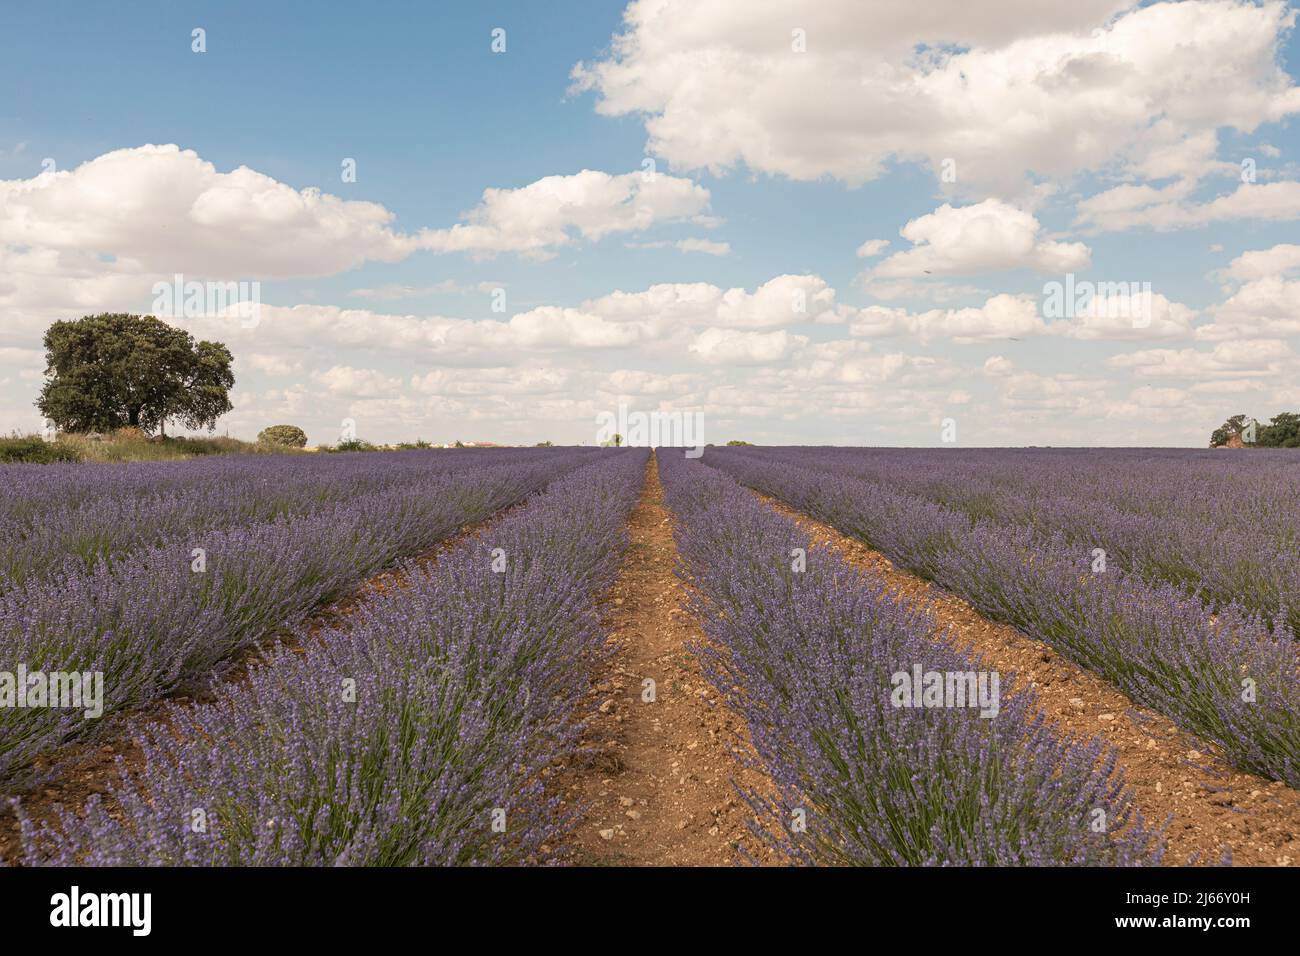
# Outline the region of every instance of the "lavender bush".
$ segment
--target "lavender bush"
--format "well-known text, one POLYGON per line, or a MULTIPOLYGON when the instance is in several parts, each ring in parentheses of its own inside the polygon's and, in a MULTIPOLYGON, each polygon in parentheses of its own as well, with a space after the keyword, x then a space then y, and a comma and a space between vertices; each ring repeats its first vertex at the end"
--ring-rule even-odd
POLYGON ((1159 839, 1133 809, 1113 752, 1096 740, 1084 743, 1062 739, 1050 731, 1028 688, 1007 696, 1012 675, 1001 675, 1001 707, 991 719, 972 709, 894 707, 892 675, 920 665, 925 671, 978 672, 982 663, 933 638, 934 623, 925 613, 885 592, 824 547, 815 549, 794 523, 765 508, 727 476, 676 455, 660 453, 667 505, 678 515, 675 529, 684 575, 694 587, 694 606, 712 643, 701 649, 709 675, 747 722, 759 761, 776 786, 776 795, 746 794, 761 818, 760 834, 802 863, 869 865, 1121 865, 1159 862, 1159 839), (806 553, 806 569, 796 570, 796 548, 806 553))
POLYGON ((407 585, 369 597, 346 621, 306 642, 303 650, 274 652, 243 682, 221 686, 212 704, 169 708, 168 723, 143 729, 144 769, 123 775, 106 804, 94 798, 81 814, 66 812, 52 828, 22 820, 27 863, 58 865, 406 865, 497 864, 540 860, 573 822, 545 792, 543 770, 577 746, 573 715, 605 642, 594 608, 596 594, 611 582, 626 541, 625 520, 637 497, 647 454, 628 450, 594 453, 581 459, 588 463, 479 536, 454 546, 432 567, 407 566, 407 585))

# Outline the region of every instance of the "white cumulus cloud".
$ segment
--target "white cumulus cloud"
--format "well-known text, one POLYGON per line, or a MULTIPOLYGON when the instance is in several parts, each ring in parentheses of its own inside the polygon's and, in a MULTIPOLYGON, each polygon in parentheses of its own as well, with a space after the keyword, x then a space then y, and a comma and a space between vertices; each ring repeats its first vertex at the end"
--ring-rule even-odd
POLYGON ((677 168, 721 171, 743 163, 752 170, 806 181, 831 176, 853 185, 877 178, 895 161, 918 162, 938 171, 952 159, 957 187, 1020 191, 1030 173, 1060 179, 1085 171, 1113 170, 1144 176, 1204 173, 1218 128, 1250 131, 1300 111, 1300 91, 1278 62, 1280 42, 1296 15, 1282 0, 1188 0, 1139 6, 1130 0, 964 2, 952 0, 899 4, 836 0, 797 5, 779 0, 634 0, 607 56, 573 68, 574 87, 598 94, 598 112, 643 117, 651 150, 677 168))
POLYGON ((520 188, 490 188, 485 190, 480 204, 463 215, 464 221, 449 228, 423 230, 418 237, 419 246, 439 252, 463 252, 485 257, 509 251, 535 258, 547 258, 580 238, 596 241, 610 234, 641 231, 662 223, 688 221, 707 213, 710 191, 690 180, 658 173, 649 178, 638 172, 615 175, 595 170, 583 170, 576 174, 548 176, 520 188))
POLYGON ((1083 243, 1064 243, 1041 237, 1041 224, 1032 214, 992 197, 978 204, 956 207, 945 203, 933 212, 908 222, 899 233, 913 243, 913 248, 890 255, 872 270, 872 276, 887 279, 912 278, 927 274, 939 276, 966 275, 1023 268, 1050 273, 1060 273, 1085 269, 1090 264, 1090 250, 1083 243))

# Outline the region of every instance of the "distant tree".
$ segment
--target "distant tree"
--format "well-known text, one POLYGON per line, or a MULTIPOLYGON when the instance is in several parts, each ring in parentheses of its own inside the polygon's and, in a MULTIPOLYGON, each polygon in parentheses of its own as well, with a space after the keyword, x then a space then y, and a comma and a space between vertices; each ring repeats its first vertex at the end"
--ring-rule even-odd
POLYGON ((1272 418, 1270 424, 1260 427, 1258 431, 1256 444, 1262 447, 1287 448, 1295 448, 1300 447, 1300 414, 1289 412, 1282 412, 1272 418))
POLYGON ((615 433, 612 439, 614 447, 620 447, 623 440, 621 434, 615 433))
POLYGON ((126 426, 165 433, 166 421, 175 418, 191 428, 213 428, 218 418, 233 408, 227 395, 234 382, 231 353, 222 343, 195 341, 190 334, 149 315, 102 314, 52 324, 43 338, 47 354, 46 379, 36 405, 60 429, 71 432, 110 431, 126 426))
POLYGON ((307 445, 307 435, 301 428, 291 425, 275 425, 262 430, 257 437, 258 443, 289 447, 302 448, 307 445))
POLYGON ((537 442, 535 447, 553 447, 553 443, 548 440, 537 442))
POLYGON ((462 441, 458 439, 454 443, 454 447, 459 448, 463 448, 465 447, 462 441))
POLYGON ((727 444, 729 446, 752 446, 752 443, 742 440, 737 440, 733 439, 728 441, 727 444))
POLYGON ((1222 425, 1213 431, 1210 443, 1212 447, 1218 447, 1227 444, 1233 436, 1241 434, 1247 424, 1247 416, 1243 414, 1238 414, 1231 417, 1222 425))

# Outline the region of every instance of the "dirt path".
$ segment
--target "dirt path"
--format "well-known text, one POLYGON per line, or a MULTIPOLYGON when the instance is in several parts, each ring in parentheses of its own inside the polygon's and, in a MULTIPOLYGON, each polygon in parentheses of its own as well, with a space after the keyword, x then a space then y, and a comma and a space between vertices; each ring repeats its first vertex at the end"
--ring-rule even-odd
POLYGON ((704 634, 685 610, 686 590, 674 573, 676 551, 654 457, 650 459, 640 502, 630 519, 631 543, 608 601, 605 622, 618 649, 594 678, 587 704, 592 719, 584 743, 594 751, 588 763, 565 776, 565 801, 590 809, 571 841, 572 862, 585 865, 733 865, 741 845, 758 861, 768 862, 772 857, 748 831, 749 809, 738 796, 733 780, 746 788, 763 785, 761 774, 740 764, 734 751, 751 752, 744 722, 725 708, 716 689, 706 681, 688 643, 704 640, 704 634), (644 700, 646 679, 654 680, 654 702, 644 700))
POLYGON ((963 600, 894 566, 885 556, 765 495, 757 496, 772 508, 798 522, 818 542, 829 543, 852 564, 883 580, 893 592, 930 606, 941 627, 951 628, 958 644, 977 651, 992 669, 1015 673, 1035 686, 1042 709, 1059 730, 1078 737, 1102 737, 1117 750, 1138 808, 1149 822, 1160 825, 1168 819, 1166 864, 1180 865, 1197 855, 1200 863, 1219 864, 1225 850, 1231 851, 1233 865, 1286 866, 1300 864, 1300 794, 1278 781, 1270 781, 1232 768, 1214 752, 1213 746, 1177 729, 1168 718, 1141 707, 1100 678, 1014 628, 987 620, 963 600))
MULTIPOLYGON (((50 756, 42 765, 53 770, 52 778, 30 792, 19 794, 24 812, 37 821, 54 822, 56 806, 81 807, 95 793, 106 798, 112 785, 119 779, 116 763, 120 756, 131 771, 143 768, 142 752, 133 738, 132 729, 150 723, 167 722, 168 704, 194 705, 212 698, 212 688, 192 694, 177 693, 121 717, 115 728, 107 728, 109 736, 96 742, 71 744, 50 756)), ((250 666, 278 644, 296 651, 302 647, 304 635, 307 640, 345 621, 365 599, 374 594, 405 586, 406 577, 401 567, 390 567, 364 580, 343 597, 313 610, 297 628, 283 631, 238 654, 228 671, 219 678, 215 687, 244 680, 250 666)), ((478 522, 468 524, 427 552, 411 559, 424 568, 435 564, 444 553, 467 540, 479 536, 515 510, 524 506, 527 501, 514 504, 478 522)), ((7 803, 10 794, 0 795, 0 859, 11 865, 22 858, 17 819, 7 803)))

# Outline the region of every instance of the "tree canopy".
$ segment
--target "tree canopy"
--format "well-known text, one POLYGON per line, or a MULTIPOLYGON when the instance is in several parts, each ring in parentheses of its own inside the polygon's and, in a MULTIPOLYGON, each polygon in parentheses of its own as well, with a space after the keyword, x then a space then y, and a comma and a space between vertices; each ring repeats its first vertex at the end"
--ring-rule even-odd
POLYGON ((1263 447, 1276 447, 1295 448, 1300 447, 1300 414, 1289 412, 1283 412, 1273 417, 1269 425, 1258 428, 1257 444, 1263 447))
POLYGON ((217 419, 233 408, 227 395, 234 382, 231 352, 221 343, 194 340, 189 333, 151 316, 109 313, 53 323, 43 337, 47 355, 46 380, 36 405, 61 431, 108 431, 133 425, 147 432, 165 429, 167 420, 177 419, 189 428, 214 427, 217 419))
POLYGON ((305 447, 308 439, 306 434, 300 427, 285 424, 271 426, 261 431, 257 437, 258 443, 300 448, 305 447))

